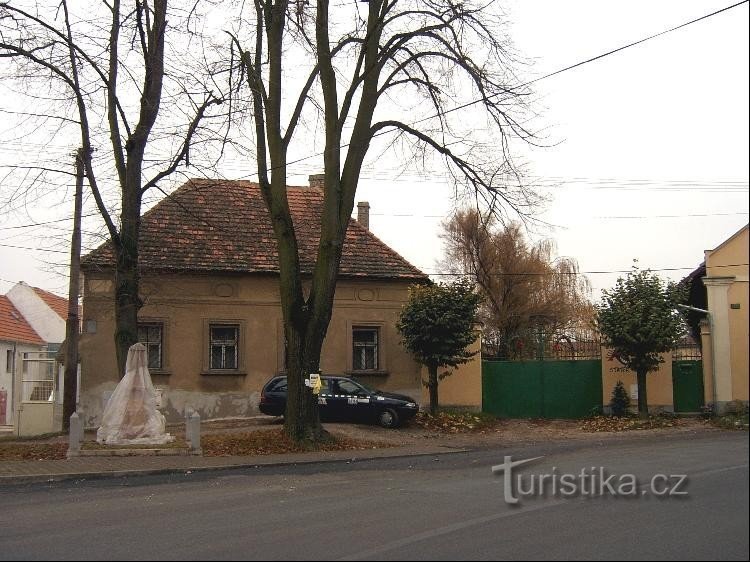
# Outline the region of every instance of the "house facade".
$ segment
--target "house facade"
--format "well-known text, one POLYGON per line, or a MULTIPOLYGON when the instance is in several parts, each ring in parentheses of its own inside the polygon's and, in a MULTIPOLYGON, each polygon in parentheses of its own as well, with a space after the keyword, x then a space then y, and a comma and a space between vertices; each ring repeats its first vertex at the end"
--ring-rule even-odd
POLYGON ((748 280, 749 232, 747 225, 714 249, 705 251, 705 263, 706 273, 702 280, 706 288, 709 317, 702 327, 704 377, 706 402, 715 404, 717 411, 722 412, 731 403, 737 401, 748 403, 748 382, 750 375, 748 356, 748 343, 750 336, 748 328, 748 280))
MULTIPOLYGON (((256 415, 262 386, 272 377, 285 371, 285 350, 275 240, 258 184, 240 181, 191 180, 143 216, 139 249, 143 306, 139 312, 139 340, 147 346, 149 366, 154 384, 161 392, 161 410, 170 421, 182 419, 187 411, 197 411, 203 419, 256 415)), ((361 205, 359 218, 348 225, 332 317, 322 351, 320 371, 325 374, 343 374, 384 390, 421 396, 420 367, 402 346, 395 325, 411 284, 427 282, 427 277, 367 230, 367 205, 361 205)), ((83 332, 80 343, 81 379, 81 403, 86 425, 97 426, 107 398, 119 380, 115 361, 112 251, 107 243, 84 258, 83 332)), ((322 192, 315 184, 319 177, 311 176, 311 187, 288 187, 288 196, 300 249, 300 263, 304 275, 311 273, 316 253, 322 192)))

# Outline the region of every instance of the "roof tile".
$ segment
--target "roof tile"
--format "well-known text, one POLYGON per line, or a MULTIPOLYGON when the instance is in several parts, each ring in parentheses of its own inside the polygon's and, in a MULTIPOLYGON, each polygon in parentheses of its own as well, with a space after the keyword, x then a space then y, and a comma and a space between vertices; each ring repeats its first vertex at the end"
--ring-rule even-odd
MULTIPOLYGON (((142 219, 139 247, 139 259, 142 269, 202 272, 278 273, 278 255, 270 218, 258 184, 246 181, 191 179, 145 214, 142 219)), ((353 219, 347 229, 339 275, 349 277, 426 280, 427 276, 353 219)), ((323 194, 318 188, 289 186, 287 193, 299 246, 300 264, 303 273, 311 274, 317 252, 323 194)), ((107 242, 87 255, 82 262, 85 269, 96 267, 109 268, 114 264, 111 242, 107 242)))
POLYGON ((23 343, 42 345, 46 343, 31 326, 5 295, 0 295, 0 340, 23 343))

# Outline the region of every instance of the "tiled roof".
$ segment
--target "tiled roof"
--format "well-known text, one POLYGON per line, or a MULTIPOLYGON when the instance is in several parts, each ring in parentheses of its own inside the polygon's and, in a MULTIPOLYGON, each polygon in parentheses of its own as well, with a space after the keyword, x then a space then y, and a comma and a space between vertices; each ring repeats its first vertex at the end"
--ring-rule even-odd
MULTIPOLYGON (((279 273, 276 243, 269 216, 258 184, 246 181, 192 179, 142 216, 139 250, 140 267, 145 270, 206 272, 279 273)), ((347 277, 427 280, 426 276, 352 218, 347 229, 340 270, 340 277, 347 277)), ((323 198, 318 188, 289 186, 287 194, 300 250, 300 263, 303 273, 311 273, 317 252, 319 223, 323 198)), ((110 268, 114 262, 112 248, 108 241, 82 259, 85 270, 95 267, 110 268)))
POLYGON ((14 342, 42 345, 46 343, 28 323, 22 315, 5 295, 0 295, 0 340, 14 342))
POLYGON ((68 300, 55 294, 36 287, 33 287, 34 292, 59 316, 64 319, 67 318, 68 312, 68 300))

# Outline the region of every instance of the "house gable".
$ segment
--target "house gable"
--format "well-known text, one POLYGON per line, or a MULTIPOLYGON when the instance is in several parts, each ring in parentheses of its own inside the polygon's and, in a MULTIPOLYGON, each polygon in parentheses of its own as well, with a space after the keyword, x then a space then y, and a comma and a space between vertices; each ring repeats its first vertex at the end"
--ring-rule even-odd
POLYGON ((66 333, 65 328, 67 312, 67 300, 44 290, 32 287, 23 282, 19 282, 9 290, 6 296, 14 306, 24 317, 43 341, 49 343, 63 343, 66 333))

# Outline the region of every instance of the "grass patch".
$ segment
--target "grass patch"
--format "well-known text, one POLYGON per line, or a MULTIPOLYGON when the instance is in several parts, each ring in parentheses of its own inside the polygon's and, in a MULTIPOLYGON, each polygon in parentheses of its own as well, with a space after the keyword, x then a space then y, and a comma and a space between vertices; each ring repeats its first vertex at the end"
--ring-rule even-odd
POLYGON ((483 432, 494 428, 499 424, 499 420, 490 414, 461 411, 444 410, 438 412, 434 417, 428 413, 421 412, 416 415, 412 423, 423 429, 445 433, 466 433, 483 432))
POLYGON ((242 433, 213 434, 202 436, 201 445, 204 456, 232 456, 281 454, 317 451, 358 451, 389 447, 390 445, 379 442, 355 439, 333 434, 326 440, 317 444, 299 443, 292 440, 280 429, 260 430, 242 433))
POLYGON ((748 425, 749 421, 747 412, 746 414, 731 414, 711 419, 711 423, 717 427, 724 429, 737 430, 748 430, 748 425))
POLYGON ((595 417, 585 420, 580 427, 581 430, 589 432, 621 432, 635 430, 648 430, 662 428, 678 427, 682 425, 680 419, 669 416, 651 416, 646 419, 635 417, 595 416, 595 417))

